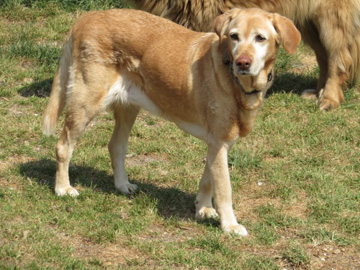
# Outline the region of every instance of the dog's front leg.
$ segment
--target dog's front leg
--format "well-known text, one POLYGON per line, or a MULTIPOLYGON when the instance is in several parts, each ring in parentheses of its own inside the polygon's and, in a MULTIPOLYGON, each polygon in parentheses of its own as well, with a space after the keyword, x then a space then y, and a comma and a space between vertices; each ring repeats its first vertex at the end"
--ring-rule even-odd
POLYGON ((247 231, 244 226, 240 225, 237 221, 233 211, 232 202, 232 193, 231 188, 230 177, 228 167, 227 157, 230 146, 222 142, 222 144, 209 145, 207 158, 210 174, 211 183, 212 187, 215 204, 215 208, 220 217, 221 226, 224 231, 229 233, 233 233, 237 234, 241 236, 247 236, 247 231))
POLYGON ((206 164, 205 168, 204 173, 200 181, 199 187, 199 191, 197 195, 195 203, 196 209, 196 216, 195 216, 197 219, 214 218, 218 217, 218 215, 213 207, 212 202, 212 197, 213 193, 211 181, 210 176, 210 171, 208 163, 206 160, 206 164))
POLYGON ((111 158, 111 162, 114 174, 114 180, 115 188, 123 194, 128 195, 135 192, 138 188, 136 184, 131 184, 128 179, 125 168, 125 160, 127 149, 128 140, 132 127, 139 112, 139 108, 134 106, 126 106, 115 108, 114 110, 115 126, 112 137, 109 143, 108 147, 110 154, 111 158))

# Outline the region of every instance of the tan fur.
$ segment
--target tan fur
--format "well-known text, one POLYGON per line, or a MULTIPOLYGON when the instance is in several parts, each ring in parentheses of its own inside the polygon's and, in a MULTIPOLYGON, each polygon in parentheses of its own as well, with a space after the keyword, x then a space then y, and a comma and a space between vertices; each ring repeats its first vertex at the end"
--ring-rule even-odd
POLYGON ((336 108, 344 100, 343 91, 347 83, 354 85, 360 81, 360 1, 356 0, 244 0, 184 0, 174 1, 162 0, 158 1, 152 0, 134 0, 138 8, 166 18, 197 31, 212 31, 212 22, 216 16, 232 8, 247 8, 258 7, 270 12, 276 12, 293 20, 300 31, 304 40, 314 49, 320 69, 320 75, 316 90, 304 91, 303 96, 314 96, 319 98, 320 109, 325 110, 336 108))
POLYGON ((227 153, 237 138, 248 134, 252 129, 255 117, 262 104, 267 89, 271 86, 275 58, 281 41, 287 51, 294 53, 300 41, 300 34, 291 21, 277 14, 272 14, 256 9, 243 10, 233 9, 214 20, 216 29, 222 29, 217 34, 194 32, 162 18, 141 11, 131 10, 113 10, 89 13, 78 20, 72 28, 65 45, 59 68, 55 76, 51 94, 44 116, 43 132, 48 134, 54 131, 57 119, 62 109, 66 103, 66 115, 64 128, 56 148, 57 165, 55 189, 56 194, 76 196, 79 192, 70 185, 68 170, 70 159, 76 143, 86 126, 101 110, 110 109, 114 110, 115 128, 109 146, 116 189, 125 194, 135 191, 137 187, 129 182, 125 170, 125 159, 129 134, 132 126, 141 107, 175 122, 180 128, 205 141, 208 146, 207 160, 196 201, 196 214, 198 218, 213 217, 219 214, 223 230, 245 236, 247 232, 245 228, 237 223, 232 207, 230 178, 227 161, 227 153), (239 39, 228 38, 235 33, 239 39), (215 200, 215 210, 212 205, 212 196, 215 200))

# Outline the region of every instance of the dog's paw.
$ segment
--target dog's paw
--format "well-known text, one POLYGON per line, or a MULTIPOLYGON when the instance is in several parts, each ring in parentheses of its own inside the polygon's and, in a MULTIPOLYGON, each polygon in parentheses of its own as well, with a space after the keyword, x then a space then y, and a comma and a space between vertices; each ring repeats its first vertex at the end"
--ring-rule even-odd
POLYGON ((127 183, 120 185, 116 186, 116 189, 121 193, 124 195, 130 195, 136 192, 137 192, 138 188, 138 186, 134 184, 132 184, 128 182, 127 183))
POLYGON ((206 218, 217 218, 218 216, 218 215, 215 209, 211 207, 203 207, 198 210, 200 211, 196 211, 196 213, 195 218, 198 219, 202 220, 206 218))
POLYGON ((324 111, 328 111, 336 108, 339 106, 339 103, 329 99, 324 99, 326 98, 320 100, 322 101, 320 101, 319 106, 320 110, 324 111))
POLYGON ((315 89, 308 89, 304 90, 301 94, 301 97, 308 100, 316 100, 317 98, 317 90, 315 89))
POLYGON ((56 195, 61 196, 69 195, 69 196, 73 197, 77 197, 79 194, 79 192, 74 188, 70 186, 66 186, 68 187, 58 188, 56 188, 55 191, 56 195))
POLYGON ((227 233, 234 234, 235 234, 241 237, 245 237, 248 236, 248 233, 245 227, 239 224, 235 224, 237 225, 229 225, 225 227, 223 227, 223 231, 227 233))

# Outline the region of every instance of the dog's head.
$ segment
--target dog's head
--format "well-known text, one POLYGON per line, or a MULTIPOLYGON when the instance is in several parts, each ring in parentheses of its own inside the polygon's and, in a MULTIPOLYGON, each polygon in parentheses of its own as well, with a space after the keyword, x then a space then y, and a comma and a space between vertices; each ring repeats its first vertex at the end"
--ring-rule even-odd
POLYGON ((285 50, 290 53, 295 53, 300 42, 301 36, 291 20, 275 13, 269 13, 259 9, 254 8, 252 9, 232 9, 217 17, 214 22, 215 31, 220 39, 220 43, 226 41, 228 48, 228 55, 232 68, 233 73, 240 83, 245 94, 250 95, 262 92, 263 94, 271 85, 273 80, 275 60, 279 46, 282 44, 285 50))

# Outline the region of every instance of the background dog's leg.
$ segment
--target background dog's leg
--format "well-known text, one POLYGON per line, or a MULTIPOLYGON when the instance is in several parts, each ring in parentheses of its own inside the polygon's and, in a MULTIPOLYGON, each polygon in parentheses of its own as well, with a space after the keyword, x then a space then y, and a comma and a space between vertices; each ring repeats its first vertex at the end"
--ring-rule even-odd
POLYGON ((212 201, 212 192, 213 194, 212 186, 210 178, 210 172, 207 160, 205 168, 204 173, 200 181, 199 187, 199 191, 197 195, 195 203, 196 209, 196 216, 194 216, 198 219, 210 218, 214 218, 218 216, 215 209, 213 208, 212 201))
POLYGON ((325 86, 328 74, 328 56, 326 50, 321 42, 319 38, 319 34, 315 26, 312 22, 307 22, 309 23, 305 24, 301 30, 303 40, 314 50, 319 67, 320 72, 318 81, 316 89, 307 89, 302 92, 301 96, 307 99, 317 99, 319 95, 320 90, 324 88, 325 86))
POLYGON ((244 226, 238 224, 235 216, 233 211, 232 202, 232 195, 229 171, 228 166, 227 158, 229 147, 228 145, 221 143, 217 144, 209 145, 208 152, 207 161, 209 166, 211 183, 213 188, 213 194, 215 202, 215 207, 219 215, 222 229, 226 232, 233 233, 237 234, 241 236, 245 236, 248 234, 244 226))
MULTIPOLYGON (((303 33, 302 37, 312 48, 315 52, 320 71, 319 79, 318 81, 316 90, 310 89, 306 90, 301 94, 305 98, 319 98, 319 106, 321 110, 328 110, 338 107, 344 100, 343 91, 342 89, 348 76, 346 71, 351 63, 351 58, 349 55, 348 48, 339 41, 340 37, 333 37, 333 30, 337 26, 329 27, 331 20, 326 23, 317 23, 318 27, 321 27, 321 31, 318 31, 314 23, 310 22, 303 27, 302 32, 303 33), (321 32, 321 37, 319 34, 321 32)), ((336 33, 343 33, 340 30, 336 33)))
POLYGON ((319 93, 319 106, 321 110, 328 110, 338 107, 344 100, 343 90, 350 75, 350 71, 353 64, 353 57, 358 57, 357 54, 351 56, 351 48, 354 44, 356 37, 355 35, 358 31, 355 21, 358 21, 358 13, 354 10, 349 10, 348 4, 341 1, 335 1, 331 3, 330 8, 325 8, 320 11, 324 13, 323 16, 318 16, 315 23, 319 29, 319 37, 326 51, 328 59, 328 71, 326 84, 322 92, 319 93))
POLYGON ((111 162, 114 174, 114 178, 115 188, 125 195, 129 194, 137 190, 137 186, 129 182, 125 169, 125 160, 127 149, 128 140, 130 133, 132 127, 139 111, 139 108, 134 106, 123 106, 115 108, 114 112, 115 122, 115 126, 112 137, 109 143, 108 147, 111 157, 111 162))
POLYGON ((320 102, 319 106, 321 110, 328 110, 336 108, 340 105, 340 103, 344 101, 344 96, 342 88, 345 84, 345 78, 347 77, 343 72, 344 76, 341 75, 342 72, 338 69, 337 65, 333 62, 337 60, 332 60, 330 57, 329 64, 329 76, 325 87, 322 92, 319 93, 319 102, 320 102))

